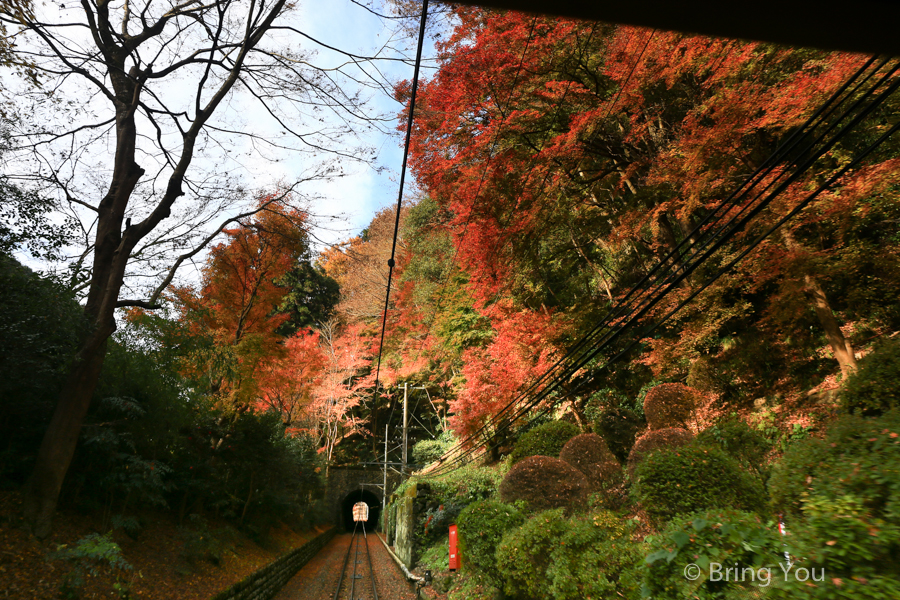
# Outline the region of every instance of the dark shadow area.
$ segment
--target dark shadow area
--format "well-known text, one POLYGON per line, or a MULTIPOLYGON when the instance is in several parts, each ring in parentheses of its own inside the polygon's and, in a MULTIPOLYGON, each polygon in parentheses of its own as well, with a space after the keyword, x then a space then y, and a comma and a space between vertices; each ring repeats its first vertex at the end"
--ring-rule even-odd
POLYGON ((341 520, 344 527, 347 531, 353 531, 354 525, 352 510, 355 503, 363 501, 369 505, 369 517, 366 523, 366 531, 373 531, 377 528, 381 507, 381 501, 379 497, 371 491, 365 490, 355 490, 343 498, 341 509, 341 520))

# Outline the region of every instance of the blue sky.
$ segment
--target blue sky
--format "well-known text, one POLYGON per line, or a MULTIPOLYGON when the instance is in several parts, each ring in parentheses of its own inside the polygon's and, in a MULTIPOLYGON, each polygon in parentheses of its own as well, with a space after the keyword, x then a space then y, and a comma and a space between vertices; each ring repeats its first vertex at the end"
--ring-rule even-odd
MULTIPOLYGON (((361 139, 346 144, 358 143, 376 149, 374 164, 368 165, 357 161, 341 160, 339 165, 347 175, 325 182, 304 183, 298 192, 316 198, 310 209, 323 227, 313 233, 322 243, 331 244, 345 240, 365 228, 379 208, 396 205, 402 156, 402 138, 396 128, 396 118, 402 107, 384 91, 369 90, 369 112, 389 118, 382 126, 382 131, 361 129, 361 139)), ((393 45, 381 53, 384 58, 413 57, 415 40, 401 39, 393 34, 393 25, 349 0, 301 0, 297 7, 280 20, 328 45, 364 56, 374 55, 391 39, 393 45)), ((191 169, 201 181, 206 176, 243 183, 249 189, 272 190, 280 183, 290 183, 311 172, 320 156, 274 152, 247 138, 231 137, 197 151, 191 169)), ((285 139, 285 132, 248 93, 236 88, 216 113, 211 124, 222 125, 228 130, 246 130, 279 142, 285 139)), ((108 165, 108 144, 93 143, 81 162, 71 161, 73 181, 83 189, 85 198, 100 197, 105 190, 108 165)), ((92 99, 77 107, 80 112, 57 112, 57 105, 43 102, 34 116, 35 121, 44 120, 64 128, 67 115, 79 119, 89 118, 93 109, 104 115, 110 109, 101 97, 85 95, 86 85, 69 78, 64 92, 75 97, 92 99)), ((333 67, 347 61, 345 57, 287 30, 274 34, 273 47, 315 51, 316 55, 310 62, 319 67, 333 67)), ((188 72, 161 91, 167 102, 189 109, 191 104, 192 75, 188 72)), ((66 22, 84 19, 76 0, 60 0, 59 4, 40 5, 51 19, 66 22)), ((413 65, 403 62, 380 61, 377 66, 387 80, 386 86, 412 77, 413 65)), ((155 173, 159 156, 153 157, 151 148, 138 157, 149 174, 155 173)), ((176 279, 197 280, 196 267, 202 264, 202 253, 193 266, 184 265, 176 279)), ((238 206, 210 213, 210 224, 217 224, 238 210, 238 206)), ((302 132, 319 126, 316 118, 310 123, 289 123, 302 132)), ((177 204, 189 215, 194 206, 187 197, 177 204)), ((139 208, 130 208, 129 217, 142 218, 139 208)), ((428 43, 424 55, 433 57, 433 47, 428 43)), ((76 44, 84 32, 79 30, 72 34, 76 44)), ((86 211, 85 222, 90 223, 94 216, 86 211)), ((407 192, 415 187, 408 177, 407 192)), ((425 69, 421 75, 428 77, 432 71, 425 69)), ((91 47, 90 41, 84 38, 84 47, 91 47)))
MULTIPOLYGON (((322 192, 328 198, 316 212, 330 214, 336 212, 343 213, 342 227, 350 230, 341 235, 322 231, 320 236, 327 241, 333 242, 354 235, 367 226, 377 210, 396 203, 399 187, 399 176, 402 159, 402 140, 395 121, 387 125, 395 135, 374 134, 366 137, 363 142, 377 148, 376 165, 386 169, 379 174, 375 169, 359 165, 354 166, 346 165, 352 174, 324 186, 322 192)), ((329 45, 363 55, 371 55, 391 38, 390 25, 349 0, 312 0, 303 4, 300 9, 301 26, 319 40, 329 45)), ((382 62, 379 67, 392 83, 412 76, 412 66, 402 63, 382 62)), ((373 112, 385 113, 392 117, 396 116, 402 108, 399 103, 381 94, 374 94, 371 101, 373 112)), ((318 62, 343 62, 345 59, 326 49, 320 48, 318 62)), ((398 45, 407 47, 408 56, 414 56, 413 40, 397 40, 398 45)), ((407 174, 406 197, 413 187, 407 174)), ((433 55, 433 48, 429 44, 424 55, 433 55)), ((429 77, 430 70, 424 68, 420 76, 429 77)), ((399 56, 391 51, 387 56, 399 56)))

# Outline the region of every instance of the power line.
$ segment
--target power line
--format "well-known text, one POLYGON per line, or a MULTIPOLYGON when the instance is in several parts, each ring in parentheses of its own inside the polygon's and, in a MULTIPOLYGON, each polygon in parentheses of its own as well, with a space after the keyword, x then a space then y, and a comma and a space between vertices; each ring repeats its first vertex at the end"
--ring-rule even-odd
MULTIPOLYGON (((751 219, 792 183, 840 139, 856 126, 895 91, 900 81, 896 81, 876 99, 866 106, 862 106, 863 102, 891 78, 900 65, 895 65, 873 86, 846 111, 837 122, 833 123, 812 143, 797 155, 801 157, 833 130, 841 121, 855 110, 861 108, 860 112, 853 117, 849 123, 821 148, 799 165, 796 171, 778 185, 768 196, 737 223, 734 222, 753 203, 772 188, 773 182, 769 183, 752 201, 744 206, 738 214, 729 219, 729 223, 717 230, 715 234, 724 233, 706 238, 699 251, 691 253, 692 258, 697 256, 702 249, 709 245, 714 239, 718 238, 711 249, 692 265, 682 265, 681 273, 672 281, 663 283, 667 287, 655 299, 651 298, 637 314, 632 313, 623 327, 612 331, 612 335, 602 342, 599 346, 595 346, 579 359, 574 366, 567 367, 563 375, 566 381, 579 369, 584 366, 624 330, 634 324, 670 291, 727 241, 745 227, 751 219)), ((857 164, 894 131, 896 127, 862 153, 850 164, 834 175, 828 182, 808 198, 771 229, 752 243, 739 257, 730 263, 708 282, 651 328, 654 330, 725 272, 734 266, 736 262, 745 256, 759 243, 782 223, 798 212, 828 186, 857 164)), ((837 101, 854 81, 875 61, 871 59, 837 91, 808 121, 800 131, 807 128, 817 120, 823 121, 887 64, 885 60, 847 95, 837 101)), ((559 375, 537 395, 536 399, 526 404, 525 408, 518 411, 514 418, 507 421, 498 431, 509 428, 517 419, 544 399, 560 384, 559 375)), ((803 140, 796 133, 780 147, 769 161, 768 173, 791 151, 803 140)), ((605 364, 603 369, 639 342, 639 337, 614 358, 605 364)), ((655 272, 670 259, 678 249, 678 247, 654 268, 655 272)), ((596 329, 576 343, 576 347, 581 346, 593 336, 596 329)), ((532 385, 524 394, 517 397, 508 407, 515 405, 525 395, 533 390, 536 385, 532 385)), ((765 177, 758 178, 759 170, 747 180, 755 185, 765 177)), ((537 383, 546 378, 552 370, 561 364, 562 360, 544 374, 537 383)), ((694 233, 708 221, 710 216, 718 211, 722 204, 695 229, 694 233)), ((471 449, 453 461, 458 462, 475 449, 471 449)), ((796 165, 798 160, 795 156, 790 165, 796 165)), ((777 182, 786 170, 774 180, 777 182)), ((734 194, 725 201, 734 199, 734 194)), ((746 181, 739 189, 746 187, 746 181)), ((634 293, 638 286, 627 295, 634 293)), ((610 319, 604 319, 602 325, 610 319)), ((573 353, 569 352, 564 359, 573 353)), ((585 385, 583 381, 579 389, 585 385)), ((467 440, 473 440, 472 435, 467 440)), ((450 458, 450 452, 445 458, 450 458)), ((684 239, 691 239, 691 235, 684 239)), ((491 422, 496 423, 497 418, 491 422)))
MULTIPOLYGON (((707 282, 702 288, 698 290, 652 327, 648 331, 644 332, 644 336, 648 335, 703 290, 722 274, 732 268, 736 262, 745 256, 759 243, 779 226, 789 218, 797 213, 823 190, 825 189, 851 168, 856 165, 878 145, 890 136, 897 127, 886 134, 876 143, 859 155, 851 164, 832 176, 827 183, 806 199, 802 204, 797 206, 791 213, 780 221, 767 232, 756 240, 736 259, 723 269, 714 277, 707 282)), ((625 354, 635 345, 639 342, 639 339, 633 341, 629 346, 618 355, 602 366, 604 368, 625 354)), ((874 109, 879 102, 875 102, 849 126, 844 131, 848 130, 853 126, 863 117, 874 109)), ((881 100, 885 99, 896 87, 896 85, 883 94, 881 100)), ((549 411, 549 407, 540 412, 537 418, 549 411)), ((512 420, 505 425, 504 429, 507 429, 512 422, 512 420)), ((533 402, 524 412, 525 412, 534 406, 533 402)), ((473 450, 466 454, 471 454, 473 450)))
MULTIPOLYGON (((475 196, 476 200, 480 194, 491 158, 499 140, 499 133, 507 117, 511 113, 512 101, 512 96, 522 70, 525 57, 532 40, 538 17, 534 16, 532 20, 527 40, 520 57, 507 100, 507 114, 503 115, 489 150, 488 157, 476 190, 475 196)), ((426 340, 437 317, 446 292, 446 286, 452 273, 448 273, 442 285, 440 297, 433 317, 429 322, 429 326, 422 341, 426 340)), ((384 336, 387 311, 387 302, 386 300, 384 318, 382 328, 381 343, 379 347, 379 365, 384 336)), ((392 401, 391 408, 387 423, 391 423, 393 417, 395 406, 392 401)), ((463 229, 463 238, 468 228, 472 216, 471 212, 463 229)), ((459 245, 450 264, 454 263, 459 250, 459 245)), ((496 102, 498 108, 502 113, 503 109, 498 98, 496 102)), ((421 346, 415 360, 421 356, 421 346)), ((395 243, 397 235, 397 230, 395 225, 395 243)), ((397 217, 399 225, 399 208, 397 217)), ((376 394, 377 392, 377 376, 376 378, 376 394)))
POLYGON ((387 263, 389 268, 384 310, 381 331, 374 388, 375 399, 377 397, 381 363, 389 302, 393 270, 395 265, 395 256, 399 227, 408 157, 413 124, 421 58, 422 53, 429 0, 423 0, 423 6, 421 15, 419 33, 413 78, 403 156, 392 244, 391 255, 387 263))

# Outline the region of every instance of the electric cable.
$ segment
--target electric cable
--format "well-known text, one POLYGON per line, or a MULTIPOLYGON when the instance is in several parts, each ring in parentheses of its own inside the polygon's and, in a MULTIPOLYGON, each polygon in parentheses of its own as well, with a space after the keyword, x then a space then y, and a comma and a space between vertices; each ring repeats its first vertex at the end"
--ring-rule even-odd
MULTIPOLYGON (((682 302, 648 330, 642 333, 644 337, 653 331, 705 289, 720 276, 732 268, 737 262, 748 254, 759 243, 790 218, 797 214, 820 193, 834 183, 850 169, 859 164, 860 161, 900 128, 899 122, 862 153, 857 156, 852 162, 831 176, 829 180, 797 206, 787 215, 781 219, 765 233, 759 237, 735 259, 731 262, 693 294, 682 302)), ((602 367, 605 368, 627 353, 633 346, 639 343, 640 339, 636 339, 624 350, 615 357, 607 361, 602 367)), ((537 414, 529 423, 529 424, 546 414, 550 408, 550 406, 537 414)), ((894 90, 890 90, 884 95, 886 96, 896 89, 896 84, 894 90)), ((465 461, 465 465, 472 461, 465 461)))
MULTIPOLYGON (((873 110, 895 90, 897 86, 897 82, 895 82, 888 90, 881 95, 881 97, 869 105, 858 115, 851 121, 850 125, 846 126, 840 133, 830 140, 828 144, 822 149, 813 157, 805 162, 805 167, 801 170, 795 173, 793 177, 789 178, 787 182, 783 182, 776 191, 769 196, 769 201, 771 201, 776 195, 782 191, 793 181, 804 171, 811 166, 814 161, 825 152, 830 148, 842 137, 851 129, 856 125, 866 116, 873 110)), ((822 111, 836 98, 842 93, 846 90, 850 83, 872 63, 874 58, 866 63, 857 73, 856 75, 852 77, 840 88, 836 94, 831 97, 828 102, 826 102, 821 109, 815 113, 811 119, 815 119, 824 112, 822 111)), ((731 227, 732 235, 739 229, 746 225, 750 218, 751 218, 760 211, 761 211, 764 206, 765 205, 761 205, 756 208, 739 223, 736 227, 731 227)), ((881 81, 869 91, 865 97, 874 92, 877 88, 891 77, 897 68, 896 66, 882 77, 881 81)), ((702 260, 700 261, 689 270, 693 271, 701 263, 708 258, 719 247, 725 242, 720 239, 713 249, 705 254, 702 260)), ((860 105, 860 104, 864 98, 862 98, 856 102, 852 108, 845 112, 845 116, 854 108, 860 105)), ((675 283, 677 284, 677 281, 683 280, 687 276, 688 272, 682 272, 675 283)), ((599 352, 596 348, 594 351, 590 353, 586 360, 589 360, 599 352)), ((835 127, 835 124, 828 128, 828 129, 823 136, 825 135, 835 127)), ((642 314, 646 313, 650 306, 645 306, 644 310, 640 313, 642 314)), ((871 73, 863 82, 867 81, 875 73, 871 73)), ((862 159, 862 155, 853 163, 854 164, 858 164, 858 161, 862 159)), ((813 197, 808 198, 804 205, 810 201, 816 196, 811 196, 813 197)), ((585 360, 583 357, 582 359, 579 366, 583 366, 585 360)), ((884 61, 876 70, 876 72, 886 63, 884 61)), ((637 315, 639 316, 631 318, 631 322, 632 322, 641 315, 637 315)), ((668 289, 671 290, 674 284, 670 284, 668 289)), ((750 251, 748 250, 740 256, 746 256, 746 253, 750 251)), ((655 304, 661 297, 661 296, 653 302, 655 304)), ((735 217, 730 220, 730 223, 734 221, 736 217, 735 217)), ((540 395, 546 397, 546 392, 540 395)), ((882 138, 887 140, 887 135, 882 138)), ((768 190, 771 184, 764 191, 764 192, 768 190)), ((862 84, 861 85, 856 87, 857 91, 862 84)), ((690 297, 692 298, 697 295, 695 294, 690 297)), ((530 406, 533 406, 533 403, 530 403, 530 406)), ((797 136, 795 134, 792 138, 797 136)), ((846 168, 845 170, 841 172, 846 172, 846 168)), ((869 150, 865 153, 868 154, 869 150)), ((743 209, 746 210, 747 206, 743 209)), ((702 288, 705 289, 706 285, 702 288)), ((776 156, 778 153, 776 150, 776 156)), ((719 229, 722 231, 722 228, 719 229)), ((799 207, 797 210, 799 211, 799 207)), ((634 343, 633 341, 632 347, 634 343)))
POLYGON ((428 5, 429 0, 423 0, 423 6, 421 15, 416 55, 410 100, 406 134, 405 139, 394 228, 391 251, 391 255, 387 263, 389 267, 384 310, 379 345, 376 374, 373 393, 377 399, 381 363, 393 271, 395 264, 395 257, 405 180, 415 109, 421 59, 423 47, 428 5))
MULTIPOLYGON (((529 31, 528 37, 519 60, 507 100, 507 114, 502 117, 488 153, 488 157, 475 194, 476 200, 480 194, 489 165, 499 140, 499 133, 507 117, 511 112, 513 94, 524 64, 525 57, 533 39, 534 31, 538 17, 534 15, 529 31)), ((386 298, 384 317, 379 348, 379 371, 384 338, 388 304, 386 298)), ((442 292, 438 302, 435 316, 439 312, 446 290, 446 285, 449 281, 450 274, 449 272, 442 286, 442 292)), ((426 340, 437 317, 434 316, 429 323, 428 329, 422 341, 426 340)), ((400 212, 398 203, 397 219, 395 226, 394 240, 396 244, 400 212)), ((387 423, 392 423, 395 405, 392 400, 387 423)), ((468 227, 471 217, 471 212, 463 230, 463 237, 468 227)), ((498 110, 503 113, 503 109, 498 99, 497 104, 498 110)), ((456 255, 459 247, 450 262, 451 266, 455 261, 456 255)), ((417 361, 421 353, 421 347, 415 359, 417 361)), ((378 376, 376 374, 376 394, 378 376)), ((409 141, 409 135, 407 141, 407 150, 409 141)), ((409 126, 407 132, 412 131, 409 126)), ((404 158, 404 167, 407 162, 404 158)))
MULTIPOLYGON (((634 293, 637 289, 641 287, 644 282, 654 275, 654 271, 658 270, 661 267, 678 251, 678 247, 672 251, 650 272, 626 295, 625 300, 634 293)), ((696 239, 695 235, 704 224, 705 222, 709 221, 710 217, 717 212, 719 209, 729 201, 727 200, 719 206, 716 211, 714 211, 707 216, 695 229, 692 233, 686 236, 679 245, 679 248, 687 240, 694 240, 696 239)), ((615 311, 612 311, 605 320, 601 322, 598 327, 593 328, 595 333, 598 330, 603 326, 608 324, 612 317, 615 317, 615 311)), ((590 340, 591 333, 584 337, 583 337, 579 344, 575 346, 582 345, 590 340)), ((771 161, 773 166, 778 162, 776 161, 771 161)), ((707 245, 708 241, 700 247, 707 245)), ((732 194, 731 199, 736 194, 732 194)), ((777 156, 778 152, 777 150, 775 154, 777 156)), ((843 91, 843 87, 839 92, 843 91)), ((566 354, 571 354, 571 350, 570 352, 566 354)), ((527 393, 527 389, 525 393, 527 393)))

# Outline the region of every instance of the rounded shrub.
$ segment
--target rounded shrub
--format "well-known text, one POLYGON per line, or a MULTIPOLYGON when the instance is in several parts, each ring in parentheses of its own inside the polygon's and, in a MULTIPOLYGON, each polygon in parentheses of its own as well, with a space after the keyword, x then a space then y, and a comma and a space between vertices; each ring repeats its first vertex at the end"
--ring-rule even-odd
POLYGON ((758 472, 762 473, 766 454, 771 448, 770 442, 759 433, 744 422, 736 418, 730 418, 721 421, 699 433, 696 439, 699 444, 718 447, 744 464, 758 472))
POLYGON ((502 583, 496 576, 495 551, 503 535, 519 526, 525 519, 522 513, 514 506, 491 500, 482 500, 470 504, 460 513, 456 522, 458 529, 460 545, 465 561, 492 578, 498 584, 502 583))
POLYGON ((891 409, 900 407, 900 339, 894 339, 881 344, 871 353, 860 360, 857 371, 847 379, 840 396, 843 407, 850 413, 865 416, 878 416, 891 409))
POLYGON ((644 411, 648 426, 653 430, 675 427, 685 427, 687 422, 697 405, 699 397, 699 392, 685 385, 678 383, 665 383, 656 386, 649 390, 644 399, 644 411))
POLYGON ((792 578, 781 588, 773 591, 773 598, 855 598, 868 599, 900 597, 900 486, 900 411, 891 410, 879 418, 842 417, 831 425, 824 441, 805 440, 790 447, 781 461, 775 465, 770 483, 770 492, 776 509, 795 513, 787 520, 789 551, 808 572, 825 573, 824 581, 813 587, 792 578))
POLYGON ((768 504, 764 487, 759 479, 741 467, 739 463, 720 449, 692 444, 678 448, 671 448, 651 453, 636 469, 636 484, 632 489, 633 494, 653 520, 658 523, 666 521, 677 515, 703 510, 729 507, 750 512, 765 512, 768 504))
POLYGON ((771 588, 782 571, 776 567, 761 571, 765 567, 769 567, 781 546, 781 541, 773 528, 767 526, 758 515, 729 509, 715 509, 673 519, 658 536, 647 537, 650 552, 643 562, 643 596, 659 600, 681 600, 685 598, 711 599, 716 598, 754 598, 759 591, 753 588, 771 588), (736 563, 741 570, 740 576, 730 576, 726 582, 720 568, 724 566, 732 568, 736 563), (697 578, 687 579, 686 573, 696 574, 697 578))
POLYGON ((580 433, 579 428, 574 424, 564 421, 552 421, 538 426, 524 434, 515 442, 512 453, 512 463, 514 464, 527 457, 540 455, 556 457, 568 441, 580 433))
POLYGON ((631 539, 635 527, 633 521, 624 519, 609 511, 598 511, 567 519, 563 510, 557 509, 537 514, 517 529, 506 533, 496 551, 497 567, 504 582, 504 591, 514 598, 535 598, 559 600, 606 599, 633 598, 639 595, 639 574, 637 566, 642 557, 642 547, 631 539))
POLYGON ((436 461, 448 451, 453 443, 439 439, 434 440, 422 440, 413 445, 412 450, 413 461, 417 464, 422 465, 426 465, 436 461))
POLYGON ((566 443, 559 455, 560 459, 578 469, 585 477, 591 490, 600 490, 604 484, 621 471, 621 466, 609 449, 603 439, 595 434, 583 434, 574 437, 566 443))
POLYGON ((792 445, 774 466, 769 486, 773 507, 780 512, 799 514, 803 512, 804 500, 819 496, 834 498, 852 496, 861 498, 866 506, 871 507, 878 518, 888 518, 887 511, 892 511, 900 520, 900 411, 894 410, 876 419, 846 416, 835 421, 828 430, 825 440, 807 438, 792 445))
POLYGON ((617 407, 605 408, 594 423, 594 431, 603 438, 610 450, 620 462, 624 462, 627 458, 639 433, 643 430, 646 424, 644 420, 634 412, 625 408, 617 407))
POLYGON ((724 392, 727 387, 727 383, 718 371, 709 357, 702 356, 691 363, 686 380, 686 384, 690 387, 703 392, 720 393, 724 392))
POLYGON ((628 475, 633 478, 635 469, 648 454, 653 451, 661 448, 665 448, 683 446, 690 443, 694 437, 690 431, 678 428, 667 428, 648 432, 639 438, 632 448, 627 461, 628 475))
POLYGON ((560 459, 543 456, 532 456, 521 461, 512 467, 501 483, 499 489, 501 501, 510 503, 520 500, 525 501, 529 509, 537 511, 558 508, 570 509, 577 506, 585 506, 589 492, 588 481, 579 470, 560 459))

